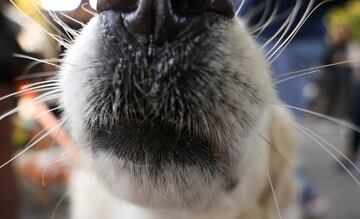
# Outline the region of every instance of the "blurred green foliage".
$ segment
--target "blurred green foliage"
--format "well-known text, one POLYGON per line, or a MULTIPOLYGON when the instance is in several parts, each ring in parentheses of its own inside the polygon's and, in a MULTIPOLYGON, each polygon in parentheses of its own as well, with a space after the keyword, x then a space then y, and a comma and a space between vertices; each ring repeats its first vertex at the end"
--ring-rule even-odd
POLYGON ((353 0, 346 4, 345 6, 332 9, 326 18, 326 23, 328 27, 330 30, 330 32, 336 30, 336 29, 345 27, 349 30, 350 30, 352 40, 354 40, 360 42, 360 0, 353 0))

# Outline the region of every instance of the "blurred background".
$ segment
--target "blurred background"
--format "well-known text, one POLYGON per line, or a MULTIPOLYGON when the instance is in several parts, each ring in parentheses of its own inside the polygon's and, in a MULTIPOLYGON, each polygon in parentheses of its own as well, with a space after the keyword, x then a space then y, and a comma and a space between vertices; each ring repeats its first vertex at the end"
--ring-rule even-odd
MULTIPOLYGON (((260 44, 273 70, 274 84, 284 105, 290 109, 297 121, 295 125, 299 132, 300 140, 299 159, 297 173, 302 186, 301 205, 305 218, 344 219, 360 219, 360 164, 359 159, 360 131, 360 0, 337 0, 328 2, 308 0, 237 0, 235 4, 238 14, 248 23, 250 32, 260 44)), ((72 168, 76 163, 74 146, 61 125, 61 109, 56 102, 58 92, 51 92, 56 84, 52 80, 58 70, 64 51, 84 25, 95 15, 96 0, 14 0, 12 5, 8 0, 0 0, 0 219, 67 219, 68 202, 67 197, 67 188, 68 178, 72 168)))

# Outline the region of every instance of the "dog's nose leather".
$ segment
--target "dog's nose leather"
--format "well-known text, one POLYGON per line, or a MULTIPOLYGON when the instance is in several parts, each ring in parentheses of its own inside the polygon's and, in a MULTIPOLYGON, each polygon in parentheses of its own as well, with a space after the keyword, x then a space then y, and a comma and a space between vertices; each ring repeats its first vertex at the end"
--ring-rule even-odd
POLYGON ((189 19, 200 15, 207 12, 215 12, 229 17, 233 17, 235 13, 234 10, 232 0, 98 0, 97 7, 98 12, 100 13, 104 11, 119 11, 122 15, 123 21, 125 26, 132 35, 142 44, 147 44, 150 42, 160 45, 173 40, 187 25, 189 19))

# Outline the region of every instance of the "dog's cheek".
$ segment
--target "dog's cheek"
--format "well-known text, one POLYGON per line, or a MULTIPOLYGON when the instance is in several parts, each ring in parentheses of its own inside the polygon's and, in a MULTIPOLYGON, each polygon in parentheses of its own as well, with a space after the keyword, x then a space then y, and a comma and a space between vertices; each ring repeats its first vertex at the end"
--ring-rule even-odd
POLYGON ((78 145, 84 143, 84 138, 85 128, 84 120, 85 110, 88 104, 87 102, 87 98, 91 90, 92 85, 88 83, 89 79, 95 75, 96 75, 96 67, 98 56, 97 49, 101 44, 101 30, 98 22, 98 18, 94 17, 87 26, 85 26, 81 33, 67 51, 61 68, 59 74, 61 93, 60 103, 64 108, 64 116, 67 120, 68 127, 71 131, 70 133, 78 145))

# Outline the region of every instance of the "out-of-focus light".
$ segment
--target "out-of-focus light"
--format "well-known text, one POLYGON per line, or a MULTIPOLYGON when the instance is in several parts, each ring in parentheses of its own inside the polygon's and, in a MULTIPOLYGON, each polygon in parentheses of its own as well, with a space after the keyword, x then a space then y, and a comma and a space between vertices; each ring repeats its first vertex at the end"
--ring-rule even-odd
POLYGON ((42 6, 45 10, 54 11, 71 11, 76 9, 80 6, 81 2, 81 0, 42 0, 42 6))
POLYGON ((89 3, 90 3, 90 7, 95 10, 96 10, 97 6, 97 0, 90 0, 89 3))
POLYGON ((34 98, 26 97, 21 97, 18 102, 18 106, 25 106, 26 104, 26 108, 20 108, 19 112, 18 113, 20 117, 26 120, 32 120, 36 114, 36 105, 33 99, 34 98))

